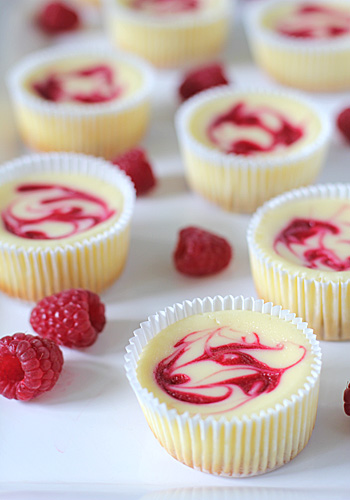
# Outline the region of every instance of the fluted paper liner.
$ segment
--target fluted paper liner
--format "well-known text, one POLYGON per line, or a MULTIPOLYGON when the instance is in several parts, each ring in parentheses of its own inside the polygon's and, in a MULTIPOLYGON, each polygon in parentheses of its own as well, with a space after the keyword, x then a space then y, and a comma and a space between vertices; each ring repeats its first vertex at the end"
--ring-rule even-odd
POLYGON ((125 366, 127 376, 152 431, 161 444, 174 458, 195 469, 222 476, 241 477, 262 474, 283 465, 296 456, 308 442, 314 426, 317 408, 321 362, 320 346, 311 329, 299 318, 281 307, 250 298, 227 296, 216 296, 178 303, 148 318, 134 333, 126 349, 125 366), (235 417, 229 419, 223 416, 218 420, 211 416, 203 417, 199 415, 190 416, 188 412, 180 414, 174 409, 170 409, 145 388, 141 386, 136 374, 136 368, 141 353, 146 344, 164 328, 184 318, 192 315, 221 310, 249 310, 278 317, 283 321, 290 322, 303 332, 309 341, 314 358, 311 374, 297 392, 274 407, 239 418, 235 417))
POLYGON ((143 57, 158 67, 174 67, 189 63, 214 57, 223 47, 228 35, 229 21, 234 3, 230 0, 222 0, 222 5, 208 11, 202 11, 191 13, 183 13, 170 16, 156 16, 129 8, 119 0, 104 0, 105 22, 110 39, 119 47, 143 57))
POLYGON ((255 233, 262 219, 267 212, 277 210, 283 204, 297 200, 313 198, 343 198, 350 201, 350 184, 324 184, 291 191, 271 200, 258 210, 251 220, 247 234, 251 268, 258 295, 266 300, 277 302, 304 318, 313 329, 318 338, 322 340, 350 340, 350 271, 339 272, 333 271, 319 271, 300 266, 294 265, 279 257, 271 247, 271 252, 266 252, 256 240, 255 233))
POLYGON ((176 126, 178 139, 184 163, 187 181, 192 189, 210 201, 227 210, 250 213, 270 198, 290 189, 312 183, 321 169, 328 147, 331 127, 328 117, 309 99, 297 93, 267 89, 243 88, 237 87, 223 86, 204 91, 190 99, 181 106, 176 115, 176 126), (226 154, 216 149, 212 149, 198 141, 191 132, 189 125, 191 118, 203 105, 220 97, 231 97, 249 95, 263 95, 280 97, 304 106, 318 119, 320 126, 320 132, 315 139, 292 151, 286 150, 283 156, 275 154, 257 154, 249 156, 233 154, 226 154))
POLYGON ((28 55, 9 72, 8 85, 18 126, 23 140, 31 149, 39 151, 69 151, 87 154, 110 159, 138 144, 146 132, 148 126, 154 77, 153 71, 147 63, 135 56, 118 52, 102 43, 92 44, 53 47, 28 55), (124 98, 117 99, 103 103, 82 104, 66 103, 59 103, 48 101, 28 91, 23 83, 34 71, 46 64, 70 58, 87 56, 99 57, 126 64, 133 67, 139 72, 142 83, 139 89, 124 98))
POLYGON ((31 246, 22 246, 23 238, 18 237, 18 242, 9 244, 5 239, 0 239, 0 289, 11 296, 33 301, 39 300, 45 296, 70 288, 82 287, 98 293, 114 282, 123 270, 127 258, 129 243, 129 232, 134 205, 135 191, 132 182, 124 173, 104 160, 73 153, 52 153, 46 154, 24 156, 1 166, 0 173, 0 185, 20 179, 26 175, 43 172, 79 174, 102 180, 116 187, 123 197, 123 206, 119 218, 91 236, 81 233, 81 240, 65 243, 64 238, 57 241, 55 246, 46 246, 38 240, 34 240, 31 246))
MULTIPOLYGON (((287 4, 281 0, 267 0, 258 5, 249 6, 246 11, 245 21, 247 36, 253 56, 257 64, 274 78, 283 84, 311 91, 338 91, 350 89, 350 67, 348 63, 350 56, 350 36, 347 35, 325 39, 307 39, 284 36, 263 26, 262 19, 266 14, 279 6, 287 4)), ((291 3, 295 6, 299 4, 305 4, 305 0, 293 0, 291 3)), ((333 3, 329 0, 318 0, 318 4, 324 3, 329 6, 333 3)), ((348 2, 339 2, 339 6, 348 6, 348 2)))

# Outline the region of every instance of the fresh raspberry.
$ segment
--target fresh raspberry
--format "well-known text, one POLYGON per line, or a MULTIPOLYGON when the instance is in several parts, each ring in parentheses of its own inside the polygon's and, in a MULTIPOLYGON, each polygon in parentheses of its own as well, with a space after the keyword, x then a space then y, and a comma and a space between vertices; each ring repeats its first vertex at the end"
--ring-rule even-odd
POLYGON ((140 195, 144 194, 153 188, 156 184, 156 179, 150 163, 144 150, 140 148, 135 148, 115 158, 112 163, 116 165, 128 175, 134 183, 137 195, 140 195))
POLYGON ((346 108, 338 115, 337 120, 337 126, 339 130, 345 139, 349 142, 350 142, 350 108, 346 108))
POLYGON ((344 401, 344 410, 346 414, 346 415, 350 416, 350 381, 344 391, 343 399, 344 401))
POLYGON ((90 291, 82 289, 71 289, 47 297, 38 302, 31 313, 30 322, 35 332, 44 337, 51 339, 60 344, 70 347, 86 347, 92 345, 96 340, 99 333, 103 330, 106 321, 105 316, 105 306, 100 300, 98 295, 90 291))
POLYGON ((22 333, 17 333, 11 336, 7 336, 0 339, 0 394, 9 399, 15 399, 25 401, 29 400, 39 395, 44 392, 51 390, 57 381, 63 365, 63 356, 59 347, 52 340, 22 333))
POLYGON ((181 100, 183 101, 204 90, 221 85, 227 85, 229 82, 225 74, 224 68, 219 63, 213 63, 211 64, 197 68, 186 74, 182 83, 179 89, 179 95, 181 100))
POLYGON ((63 32, 76 30, 80 24, 80 18, 77 12, 70 6, 63 2, 50 2, 43 7, 39 12, 37 20, 38 24, 42 30, 50 34, 58 34, 63 32))
POLYGON ((182 273, 193 276, 202 276, 216 273, 228 266, 232 256, 232 249, 229 243, 223 238, 217 235, 202 229, 195 227, 188 227, 181 230, 174 254, 174 260, 176 269, 182 273))

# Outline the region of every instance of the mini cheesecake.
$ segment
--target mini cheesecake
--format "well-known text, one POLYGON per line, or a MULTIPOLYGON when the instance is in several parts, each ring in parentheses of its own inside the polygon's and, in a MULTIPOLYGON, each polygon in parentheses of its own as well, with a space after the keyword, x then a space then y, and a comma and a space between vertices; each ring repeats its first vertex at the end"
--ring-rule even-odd
POLYGON ((111 39, 118 47, 137 54, 148 60, 156 66, 161 67, 177 66, 196 61, 212 58, 222 49, 228 34, 231 7, 229 0, 105 0, 105 14, 106 25, 111 39))
POLYGON ((350 205, 349 186, 323 185, 288 193, 271 201, 261 208, 253 218, 248 233, 248 239, 253 276, 259 296, 267 300, 278 301, 284 307, 303 315, 320 339, 329 340, 350 340, 350 294, 349 290, 350 274, 350 205))
POLYGON ((10 295, 29 300, 38 300, 45 296, 70 288, 85 288, 98 293, 114 282, 122 271, 128 254, 129 229, 135 195, 134 189, 129 178, 103 160, 81 155, 63 153, 36 155, 20 158, 2 166, 0 174, 0 289, 10 295))
POLYGON ((28 56, 13 69, 9 78, 9 87, 19 129, 25 143, 33 149, 41 151, 70 151, 90 154, 110 159, 136 145, 144 136, 149 122, 150 98, 153 79, 153 73, 146 63, 103 47, 91 47, 73 46, 68 49, 64 47, 54 47, 28 56))
POLYGON ((290 188, 310 183, 314 180, 320 169, 327 149, 330 130, 328 119, 311 102, 294 94, 271 91, 242 90, 227 86, 206 91, 186 102, 180 109, 177 116, 177 132, 185 166, 187 180, 193 190, 226 209, 236 211, 251 212, 268 199, 290 188))
POLYGON ((247 32, 253 54, 256 61, 264 70, 281 83, 308 90, 325 91, 335 91, 346 90, 350 88, 350 71, 348 63, 350 55, 350 6, 348 1, 342 1, 318 0, 314 1, 296 0, 291 1, 269 0, 251 10, 247 17, 247 32))
POLYGON ((292 314, 262 302, 240 297, 215 297, 178 304, 149 318, 135 334, 127 351, 127 373, 152 431, 170 454, 187 465, 213 474, 236 476, 261 474, 286 463, 302 450, 311 435, 316 415, 320 361, 318 345, 310 329, 292 314), (136 355, 136 345, 143 345, 136 355))

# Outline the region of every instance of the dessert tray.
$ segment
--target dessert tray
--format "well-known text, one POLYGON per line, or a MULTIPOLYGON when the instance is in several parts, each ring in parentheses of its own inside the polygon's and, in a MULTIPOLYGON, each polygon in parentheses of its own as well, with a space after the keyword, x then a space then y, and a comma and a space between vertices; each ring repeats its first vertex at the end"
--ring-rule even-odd
MULTIPOLYGON (((321 342, 323 362, 318 414, 315 429, 307 446, 294 460, 279 469, 265 475, 242 479, 221 478, 190 469, 170 457, 153 436, 125 376, 124 365, 125 346, 139 324, 157 311, 182 300, 217 295, 256 296, 249 266, 246 231, 251 216, 226 212, 193 194, 186 184, 176 139, 173 116, 178 106, 177 92, 182 72, 164 69, 157 74, 151 126, 143 145, 148 151, 158 178, 158 186, 149 194, 137 199, 132 227, 130 253, 126 267, 120 279, 101 296, 106 305, 107 326, 93 347, 76 351, 63 348, 65 362, 62 374, 54 390, 31 402, 0 399, 0 493, 7 499, 141 499, 270 499, 350 499, 349 486, 350 420, 343 412, 342 395, 350 375, 350 343, 321 342), (189 224, 212 230, 228 239, 234 248, 234 258, 226 270, 212 277, 192 278, 180 275, 174 268, 172 257, 179 230, 189 224)), ((101 40, 102 32, 98 13, 87 11, 87 28, 77 33, 49 39, 37 31, 31 16, 38 2, 0 0, 0 72, 0 161, 4 162, 26 152, 16 131, 5 85, 5 72, 26 53, 52 44, 66 44, 74 40, 101 40)), ((237 18, 223 59, 233 82, 243 85, 279 87, 253 65, 241 23, 237 18)), ((33 305, 0 294, 0 337, 17 332, 33 333, 28 318, 33 305)), ((350 147, 344 144, 334 128, 330 150, 325 167, 317 182, 350 182, 350 147)), ((350 102, 350 93, 334 94, 314 94, 310 97, 331 116, 333 124, 338 111, 350 102)))

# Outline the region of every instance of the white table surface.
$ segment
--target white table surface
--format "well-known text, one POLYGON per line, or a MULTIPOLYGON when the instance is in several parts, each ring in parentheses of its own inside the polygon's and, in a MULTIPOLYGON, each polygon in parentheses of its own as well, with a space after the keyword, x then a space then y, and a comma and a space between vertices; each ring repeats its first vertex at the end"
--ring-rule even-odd
MULTIPOLYGON (((0 398, 0 494, 3 498, 27 500, 56 499, 169 499, 173 500, 230 499, 350 499, 350 419, 343 413, 342 394, 350 374, 350 343, 322 343, 323 363, 318 416, 315 429, 308 445, 293 461, 272 473, 247 479, 224 479, 192 470, 171 458, 153 437, 124 374, 123 359, 124 349, 135 328, 151 314, 177 301, 218 294, 256 296, 250 272, 245 235, 250 216, 224 212, 190 192, 186 185, 173 124, 173 116, 177 106, 176 91, 181 71, 158 71, 152 124, 143 145, 147 148, 159 180, 158 187, 146 197, 137 199, 131 237, 130 255, 123 275, 102 297, 107 307, 107 326, 93 347, 76 352, 63 347, 65 367, 54 390, 28 403, 0 398), (234 258, 228 269, 216 276, 198 279, 185 277, 175 271, 172 260, 178 229, 188 225, 197 225, 225 236, 234 247, 234 258)), ((68 43, 75 39, 101 38, 99 23, 91 11, 86 14, 91 27, 82 33, 50 39, 40 35, 30 20, 37 1, 0 0, 0 161, 5 161, 25 152, 16 132, 4 82, 5 70, 25 53, 53 43, 68 43)), ((239 24, 232 33, 224 58, 234 83, 275 85, 252 64, 242 28, 239 24)), ((20 331, 32 333, 29 321, 31 305, 0 295, 0 337, 20 331)), ((334 129, 330 154, 318 182, 350 181, 350 146, 346 146, 334 129)), ((345 104, 350 105, 349 94, 312 95, 332 116, 345 104)))

